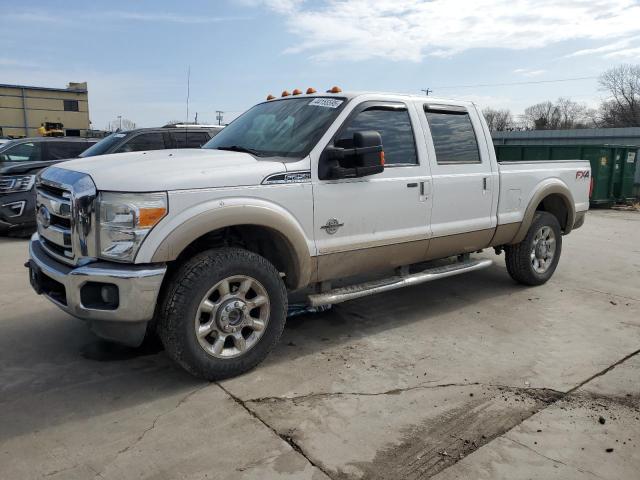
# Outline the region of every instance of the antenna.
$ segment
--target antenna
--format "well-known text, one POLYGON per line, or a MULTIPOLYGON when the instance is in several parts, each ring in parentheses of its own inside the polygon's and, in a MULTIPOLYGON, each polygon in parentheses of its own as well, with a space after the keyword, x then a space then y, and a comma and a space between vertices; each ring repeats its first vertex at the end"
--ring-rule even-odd
POLYGON ((421 89, 421 91, 425 93, 426 96, 429 96, 430 93, 433 93, 433 90, 428 88, 424 89, 421 89))
POLYGON ((190 88, 190 65, 188 66, 187 79, 187 87, 186 108, 186 121, 188 124, 189 120, 189 108, 190 88))

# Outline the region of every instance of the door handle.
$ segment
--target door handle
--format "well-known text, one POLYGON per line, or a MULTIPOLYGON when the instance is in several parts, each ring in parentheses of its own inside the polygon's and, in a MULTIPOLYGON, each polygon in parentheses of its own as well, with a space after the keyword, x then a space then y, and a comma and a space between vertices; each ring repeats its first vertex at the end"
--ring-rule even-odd
POLYGON ((414 188, 418 186, 418 184, 416 183, 409 183, 405 186, 407 186, 407 188, 414 188))
POLYGON ((487 191, 487 177, 484 177, 483 180, 483 190, 487 191))

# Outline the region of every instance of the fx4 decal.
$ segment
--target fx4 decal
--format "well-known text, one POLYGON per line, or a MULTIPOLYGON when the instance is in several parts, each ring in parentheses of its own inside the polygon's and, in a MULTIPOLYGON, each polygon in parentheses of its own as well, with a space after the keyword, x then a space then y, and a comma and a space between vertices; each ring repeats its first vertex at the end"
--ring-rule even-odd
POLYGON ((590 171, 588 170, 578 170, 576 173, 576 178, 577 180, 582 179, 586 179, 590 178, 590 171))

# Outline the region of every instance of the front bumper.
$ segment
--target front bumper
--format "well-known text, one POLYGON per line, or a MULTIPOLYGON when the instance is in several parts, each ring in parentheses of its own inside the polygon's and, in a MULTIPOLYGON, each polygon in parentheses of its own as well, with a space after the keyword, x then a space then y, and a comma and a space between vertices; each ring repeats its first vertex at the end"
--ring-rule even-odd
POLYGON ((163 264, 143 265, 120 264, 108 262, 97 262, 73 268, 49 257, 42 248, 37 233, 32 236, 29 247, 30 257, 29 264, 32 283, 38 294, 42 294, 64 311, 74 316, 89 322, 93 331, 102 337, 134 345, 143 339, 138 337, 141 331, 143 337, 146 324, 153 317, 158 296, 167 266, 163 264), (100 288, 100 285, 116 286, 118 293, 118 302, 101 309, 88 304, 92 295, 85 295, 88 288, 100 288), (129 325, 137 332, 131 340, 120 329, 129 325), (33 278, 34 274, 38 279, 33 278))

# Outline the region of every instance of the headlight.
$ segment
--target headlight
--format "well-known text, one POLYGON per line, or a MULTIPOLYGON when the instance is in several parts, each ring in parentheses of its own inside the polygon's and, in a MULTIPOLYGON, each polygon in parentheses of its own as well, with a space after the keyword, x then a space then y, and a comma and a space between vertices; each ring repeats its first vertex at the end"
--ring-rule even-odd
POLYGON ((106 259, 122 261, 133 261, 141 244, 149 232, 167 213, 168 207, 167 194, 163 192, 153 193, 126 193, 100 192, 99 197, 99 256, 106 259))
POLYGON ((19 176, 0 176, 0 193, 14 193, 19 192, 28 191, 32 189, 35 181, 36 175, 21 175, 19 176))

